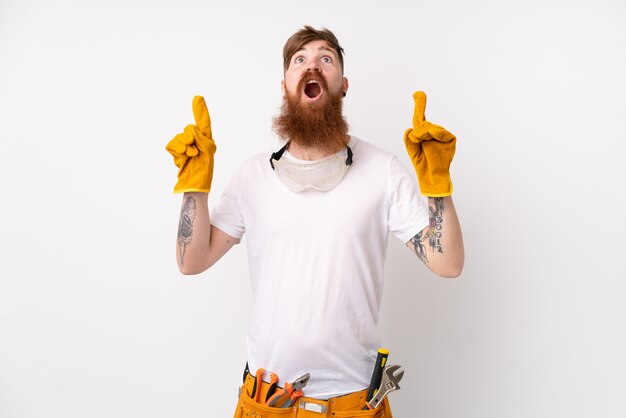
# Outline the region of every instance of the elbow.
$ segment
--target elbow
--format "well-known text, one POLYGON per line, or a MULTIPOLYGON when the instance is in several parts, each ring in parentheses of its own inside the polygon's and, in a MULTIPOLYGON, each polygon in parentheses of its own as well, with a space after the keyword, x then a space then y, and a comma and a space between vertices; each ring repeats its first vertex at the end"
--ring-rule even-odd
POLYGON ((463 260, 458 261, 460 262, 454 263, 450 263, 442 267, 438 270, 433 272, 439 276, 443 278, 454 279, 459 278, 463 270, 463 266, 464 264, 463 260))
POLYGON ((199 274, 199 271, 194 270, 187 267, 179 266, 179 270, 182 275, 187 276, 191 276, 199 274))
POLYGON ((207 270, 207 267, 202 268, 204 267, 199 266, 191 265, 186 264, 184 265, 179 264, 179 270, 182 275, 187 276, 192 276, 197 275, 207 270))
POLYGON ((437 274, 441 277, 445 278, 454 279, 459 278, 464 268, 465 254, 463 249, 461 245, 460 251, 455 251, 453 256, 449 258, 445 264, 441 266, 441 270, 437 274))
POLYGON ((459 278, 462 272, 462 268, 457 268, 459 269, 452 269, 448 270, 438 273, 439 277, 451 279, 455 279, 459 278))
POLYGON ((186 276, 190 276, 197 275, 204 272, 213 266, 218 259, 212 258, 207 259, 187 260, 182 264, 178 259, 178 265, 180 273, 186 276))

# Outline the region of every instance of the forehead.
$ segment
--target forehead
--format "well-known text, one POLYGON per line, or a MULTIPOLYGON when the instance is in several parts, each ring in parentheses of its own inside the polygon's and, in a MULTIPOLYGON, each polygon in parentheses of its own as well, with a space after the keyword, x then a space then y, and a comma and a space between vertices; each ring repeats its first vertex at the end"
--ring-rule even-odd
POLYGON ((323 51, 327 51, 331 52, 336 55, 337 51, 329 45, 327 41, 321 40, 315 40, 307 43, 302 46, 296 53, 301 51, 312 52, 323 51))

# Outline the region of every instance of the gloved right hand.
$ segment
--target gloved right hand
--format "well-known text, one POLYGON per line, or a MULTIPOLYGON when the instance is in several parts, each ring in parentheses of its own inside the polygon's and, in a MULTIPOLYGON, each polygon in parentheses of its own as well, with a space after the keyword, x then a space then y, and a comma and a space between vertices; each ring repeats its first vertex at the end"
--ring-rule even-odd
POLYGON ((174 193, 189 192, 210 192, 214 165, 214 155, 216 148, 212 135, 210 117, 203 96, 194 96, 192 105, 196 125, 189 124, 182 133, 178 134, 167 144, 166 149, 174 158, 175 165, 179 168, 178 181, 174 188, 174 193))

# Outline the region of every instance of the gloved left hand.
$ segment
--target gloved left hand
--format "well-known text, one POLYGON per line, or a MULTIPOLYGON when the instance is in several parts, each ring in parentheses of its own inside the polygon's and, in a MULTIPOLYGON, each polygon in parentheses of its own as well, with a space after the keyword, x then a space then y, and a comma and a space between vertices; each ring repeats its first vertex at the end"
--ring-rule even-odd
POLYGON ((425 120, 426 95, 421 90, 413 94, 415 104, 413 120, 413 127, 405 131, 404 140, 407 151, 415 169, 418 179, 421 193, 425 196, 433 197, 451 196, 453 188, 449 173, 449 168, 455 153, 455 147, 456 137, 444 128, 429 122, 425 120))
POLYGON ((214 155, 216 148, 212 135, 210 117, 203 96, 195 96, 192 105, 196 124, 187 126, 182 133, 178 134, 167 144, 166 149, 174 158, 175 165, 179 168, 178 179, 174 189, 174 193, 189 192, 209 192, 211 187, 214 163, 214 155))

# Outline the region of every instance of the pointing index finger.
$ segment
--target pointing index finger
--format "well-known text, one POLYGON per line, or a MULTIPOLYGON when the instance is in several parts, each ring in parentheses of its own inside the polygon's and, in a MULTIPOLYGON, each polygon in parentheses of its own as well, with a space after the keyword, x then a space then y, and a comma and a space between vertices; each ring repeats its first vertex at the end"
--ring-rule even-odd
POLYGON ((413 123, 414 127, 416 126, 425 120, 426 95, 423 91, 416 91, 413 95, 414 100, 415 104, 413 119, 413 123))
POLYGON ((204 98, 201 96, 195 96, 192 103, 193 110, 196 126, 200 131, 203 134, 209 138, 212 138, 211 123, 209 114, 204 98))

